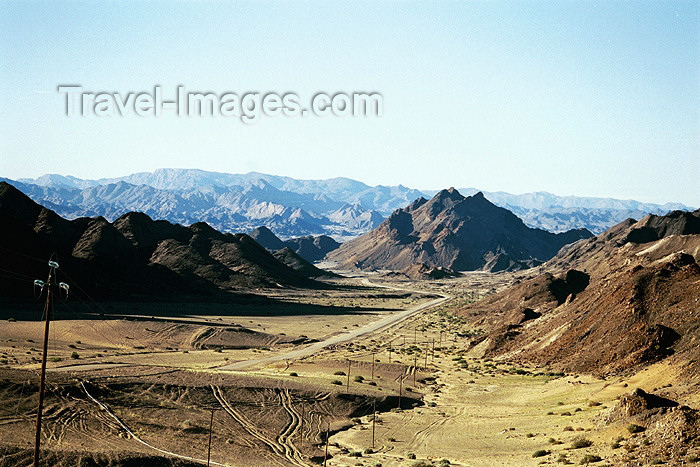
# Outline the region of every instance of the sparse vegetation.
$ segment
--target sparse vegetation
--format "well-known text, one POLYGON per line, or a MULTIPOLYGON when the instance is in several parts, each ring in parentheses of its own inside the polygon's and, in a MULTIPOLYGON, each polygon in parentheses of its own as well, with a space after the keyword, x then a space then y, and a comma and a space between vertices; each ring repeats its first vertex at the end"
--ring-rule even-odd
POLYGON ((571 448, 574 449, 579 449, 589 447, 593 445, 592 441, 584 437, 576 437, 572 442, 571 448))
POLYGON ((550 451, 541 449, 534 452, 532 456, 534 458, 542 457, 550 454, 550 451))
POLYGON ((582 465, 599 462, 603 460, 600 456, 591 454, 585 454, 587 455, 583 456, 579 463, 582 465))
POLYGON ((646 428, 637 424, 633 423, 632 423, 627 426, 627 431, 632 434, 634 433, 638 433, 642 432, 646 430, 646 428))

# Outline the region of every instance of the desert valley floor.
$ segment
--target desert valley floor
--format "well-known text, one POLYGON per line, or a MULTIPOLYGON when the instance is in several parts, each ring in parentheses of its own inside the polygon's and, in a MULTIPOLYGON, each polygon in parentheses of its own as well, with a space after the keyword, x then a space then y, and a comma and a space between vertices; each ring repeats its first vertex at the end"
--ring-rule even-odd
MULTIPOLYGON (((458 278, 416 282, 379 274, 357 275, 333 280, 338 288, 318 291, 291 289, 266 291, 275 303, 244 305, 165 303, 160 304, 71 302, 56 305, 56 318, 51 327, 41 465, 206 465, 209 428, 212 415, 211 465, 323 465, 328 434, 327 466, 513 465, 563 464, 632 465, 692 463, 700 453, 698 444, 675 446, 673 427, 650 424, 638 433, 620 413, 620 400, 638 388, 697 408, 700 396, 683 388, 684 361, 666 359, 635 372, 609 377, 559 372, 545 366, 528 366, 505 358, 487 359, 474 339, 479 333, 451 310, 495 292, 534 273, 470 273, 458 278)), ((2 465, 27 465, 31 462, 42 339, 41 303, 34 306, 5 304, 0 319, 0 424, 2 465)))

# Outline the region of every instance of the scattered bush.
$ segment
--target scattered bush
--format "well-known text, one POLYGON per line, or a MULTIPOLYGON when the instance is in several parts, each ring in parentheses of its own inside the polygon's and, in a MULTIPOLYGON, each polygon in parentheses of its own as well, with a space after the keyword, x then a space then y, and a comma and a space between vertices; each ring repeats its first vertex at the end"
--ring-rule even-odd
POLYGON ((293 377, 297 377, 298 375, 299 374, 295 372, 291 372, 290 371, 289 376, 293 377))
POLYGON ((346 373, 343 371, 337 371, 333 373, 334 375, 339 376, 346 376, 346 373))
POLYGON ((416 455, 412 452, 408 452, 410 453, 407 453, 406 457, 411 460, 412 460, 416 459, 416 455))
POLYGON ((54 356, 49 358, 49 361, 54 362, 59 362, 63 360, 61 359, 63 358, 54 356))
POLYGON ((587 454, 581 459, 579 463, 582 465, 601 461, 602 459, 601 457, 597 455, 587 454))
POLYGON ((373 386, 377 386, 377 383, 373 381, 370 381, 368 384, 368 385, 373 386))
POLYGON ((360 375, 355 375, 353 379, 355 382, 362 383, 364 381, 364 377, 360 375))
POLYGON ((389 442, 396 442, 396 439, 394 437, 390 437, 386 440, 389 442))
POLYGON ((572 449, 579 449, 589 447, 593 445, 592 441, 586 438, 582 437, 576 437, 572 442, 572 449))
POLYGON ((645 431, 646 428, 642 426, 632 423, 627 426, 628 433, 639 433, 645 431))
POLYGON ((601 404, 600 402, 596 401, 589 401, 588 405, 589 407, 593 407, 600 406, 601 404))
POLYGON ((574 431, 573 427, 571 426, 565 426, 563 429, 563 431, 574 431))
POLYGON ((528 433, 525 435, 527 438, 531 438, 535 436, 533 433, 528 433))
POLYGON ((347 456, 352 457, 362 457, 362 453, 359 451, 354 451, 347 454, 349 455, 347 456))
POLYGON ((330 383, 332 384, 337 385, 343 385, 342 381, 338 380, 334 380, 330 383))
POLYGON ((542 457, 547 455, 550 454, 550 451, 544 450, 538 450, 534 452, 532 456, 533 458, 542 457))
POLYGON ((79 359, 79 355, 76 351, 72 352, 71 357, 73 359, 79 359))

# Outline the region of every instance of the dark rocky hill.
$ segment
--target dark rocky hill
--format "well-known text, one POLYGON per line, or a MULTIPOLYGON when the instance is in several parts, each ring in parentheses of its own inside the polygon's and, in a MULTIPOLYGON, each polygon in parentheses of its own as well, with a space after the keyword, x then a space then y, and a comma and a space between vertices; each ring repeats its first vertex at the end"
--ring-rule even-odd
POLYGON ((626 221, 596 237, 578 242, 563 249, 549 262, 542 266, 542 273, 463 309, 461 313, 472 325, 486 332, 484 340, 474 341, 488 356, 508 355, 513 358, 542 365, 554 365, 566 370, 604 374, 625 372, 638 365, 666 358, 691 358, 694 363, 689 371, 697 374, 698 366, 694 359, 700 352, 700 239, 700 211, 690 212, 673 212, 666 216, 649 216, 638 222, 626 221))
POLYGON ((250 232, 249 235, 264 247, 271 251, 276 251, 287 247, 307 261, 311 262, 318 261, 324 258, 326 254, 338 248, 340 244, 332 238, 325 235, 315 236, 306 236, 288 239, 283 241, 279 238, 267 227, 261 226, 250 232))
POLYGON ((524 269, 548 260, 564 245, 592 235, 588 230, 582 229, 556 234, 528 227, 516 216, 508 210, 495 206, 480 193, 465 198, 456 190, 451 188, 438 193, 430 200, 419 198, 407 207, 396 211, 376 229, 343 245, 328 255, 329 259, 339 262, 339 268, 382 269, 401 270, 414 263, 423 263, 430 267, 443 267, 455 270, 484 270, 495 271, 524 269))
POLYGON ((208 295, 265 287, 303 287, 320 285, 283 263, 245 234, 224 234, 201 222, 185 227, 165 221, 155 221, 143 213, 127 213, 111 223, 103 218, 81 218, 70 221, 35 203, 11 185, 1 182, 0 187, 0 229, 2 268, 8 280, 0 281, 0 295, 23 297, 31 295, 31 280, 25 289, 19 286, 30 278, 44 278, 47 272, 46 261, 55 252, 63 273, 94 297, 170 297, 180 295, 208 295))

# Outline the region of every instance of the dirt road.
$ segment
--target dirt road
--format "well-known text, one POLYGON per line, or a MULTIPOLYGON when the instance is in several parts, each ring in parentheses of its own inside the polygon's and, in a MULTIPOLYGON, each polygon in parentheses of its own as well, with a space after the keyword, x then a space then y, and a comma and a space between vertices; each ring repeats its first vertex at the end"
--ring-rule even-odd
MULTIPOLYGON (((332 336, 324 340, 309 345, 305 347, 280 354, 237 362, 219 367, 220 370, 249 370, 259 368, 273 362, 287 360, 294 360, 312 355, 329 346, 350 341, 364 335, 378 331, 398 323, 421 311, 443 304, 453 297, 440 293, 441 297, 405 310, 392 313, 385 317, 354 330, 332 336)), ((364 283, 369 286, 386 288, 394 290, 421 293, 425 291, 414 290, 375 284, 365 278, 364 283)))

